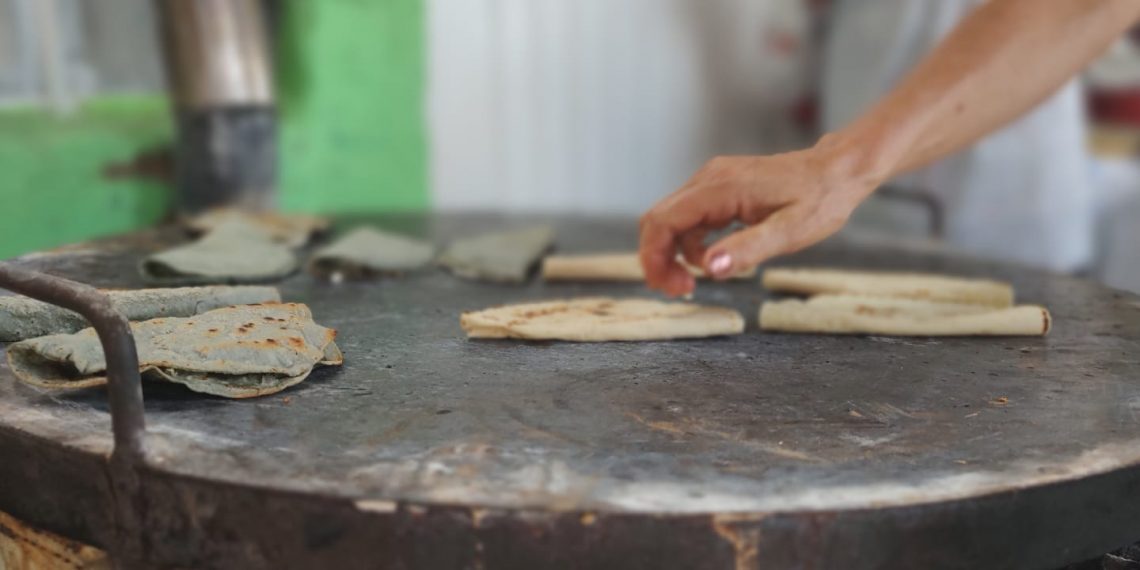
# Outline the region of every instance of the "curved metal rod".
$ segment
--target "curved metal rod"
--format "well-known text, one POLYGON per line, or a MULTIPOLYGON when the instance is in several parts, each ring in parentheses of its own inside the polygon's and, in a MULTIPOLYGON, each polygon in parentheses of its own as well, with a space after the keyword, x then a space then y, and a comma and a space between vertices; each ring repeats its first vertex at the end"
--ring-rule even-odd
POLYGON ((923 189, 907 188, 894 185, 888 185, 877 189, 876 194, 886 199, 915 202, 927 210, 929 222, 929 234, 931 238, 942 239, 945 235, 945 209, 940 199, 934 194, 923 189))
POLYGON ((128 320, 115 309, 109 297, 93 287, 65 279, 17 267, 9 263, 0 262, 0 287, 28 297, 77 312, 90 322, 99 337, 106 359, 110 408, 116 455, 123 459, 141 459, 143 455, 143 441, 145 425, 140 373, 136 344, 128 320))

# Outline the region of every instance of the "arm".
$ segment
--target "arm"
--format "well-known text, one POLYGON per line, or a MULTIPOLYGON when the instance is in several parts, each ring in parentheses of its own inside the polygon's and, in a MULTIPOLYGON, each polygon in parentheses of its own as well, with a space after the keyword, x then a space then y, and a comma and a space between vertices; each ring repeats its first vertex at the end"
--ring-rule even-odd
POLYGON ((772 156, 718 157, 705 164, 686 185, 642 216, 640 256, 650 285, 675 296, 693 290, 694 279, 673 260, 678 248, 690 263, 701 265, 713 276, 724 277, 780 254, 796 251, 824 239, 842 227, 853 210, 887 179, 920 167, 956 151, 1009 122, 1049 96, 1140 18, 1140 0, 991 0, 972 12, 911 74, 861 118, 839 132, 826 135, 811 149, 772 156), (708 233, 738 220, 750 226, 706 248, 703 241, 708 233))

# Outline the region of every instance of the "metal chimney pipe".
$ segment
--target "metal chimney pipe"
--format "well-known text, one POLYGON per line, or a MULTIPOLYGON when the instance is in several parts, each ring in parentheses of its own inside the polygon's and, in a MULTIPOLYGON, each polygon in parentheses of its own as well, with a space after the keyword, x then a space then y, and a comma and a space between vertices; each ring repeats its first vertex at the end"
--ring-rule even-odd
POLYGON ((270 208, 275 202, 277 159, 276 116, 271 48, 268 38, 266 17, 260 0, 158 0, 160 25, 168 79, 179 135, 175 156, 177 197, 175 207, 182 213, 195 213, 212 207, 232 205, 256 209, 270 208))

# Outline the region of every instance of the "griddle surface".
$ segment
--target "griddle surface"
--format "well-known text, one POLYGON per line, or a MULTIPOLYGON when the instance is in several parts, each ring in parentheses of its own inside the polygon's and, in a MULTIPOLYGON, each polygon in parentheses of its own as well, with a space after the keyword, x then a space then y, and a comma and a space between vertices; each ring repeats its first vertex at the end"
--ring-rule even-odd
MULTIPOLYGON (((439 271, 367 283, 324 284, 302 274, 280 285, 285 299, 310 304, 317 322, 337 329, 346 360, 342 368, 318 369, 306 383, 275 396, 241 401, 204 397, 173 386, 148 385, 145 393, 151 463, 164 470, 206 479, 372 500, 460 504, 494 508, 581 509, 636 513, 832 510, 921 504, 979 496, 1111 471, 1140 461, 1140 299, 1085 281, 1017 268, 899 249, 852 245, 839 240, 781 261, 785 264, 938 271, 1011 280, 1021 301, 1049 306, 1056 328, 1048 338, 912 339, 764 334, 756 330, 756 311, 766 295, 755 281, 700 285, 696 301, 735 307, 749 320, 747 335, 695 341, 593 344, 468 341, 457 323, 459 312, 505 303, 585 295, 649 295, 639 284, 543 284, 504 286, 465 281, 439 271)), ((111 445, 106 396, 98 389, 67 394, 40 391, 17 383, 5 365, 0 365, 0 424, 86 452, 106 453, 111 445)), ((134 267, 142 252, 162 246, 162 233, 23 260, 23 264, 101 286, 139 287, 134 267)), ((560 252, 620 250, 636 247, 636 225, 628 221, 555 220, 560 252)), ((386 226, 442 241, 477 231, 526 226, 535 220, 456 217, 390 221, 386 226)))

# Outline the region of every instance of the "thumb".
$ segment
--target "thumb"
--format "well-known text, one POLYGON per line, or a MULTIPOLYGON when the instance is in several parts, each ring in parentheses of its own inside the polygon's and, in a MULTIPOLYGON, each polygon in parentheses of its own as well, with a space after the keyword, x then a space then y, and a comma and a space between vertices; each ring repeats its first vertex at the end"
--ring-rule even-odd
POLYGON ((797 230, 795 219, 790 210, 784 209, 770 216, 762 222, 729 235, 710 246, 704 257, 704 266, 707 273, 717 279, 727 279, 733 275, 751 268, 773 257, 787 252, 797 230))

